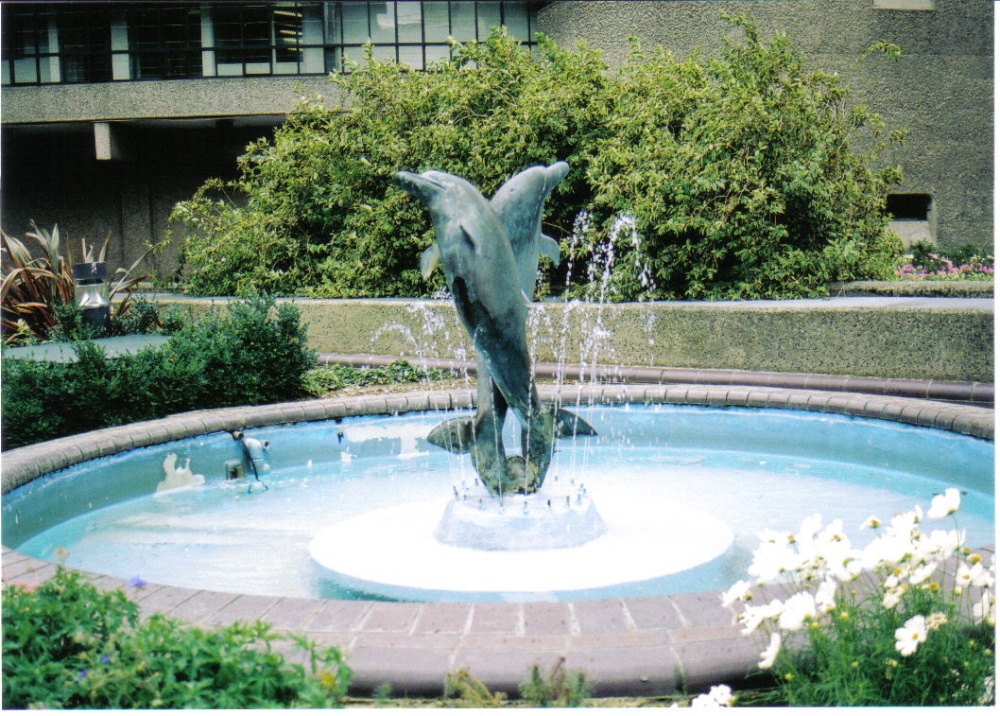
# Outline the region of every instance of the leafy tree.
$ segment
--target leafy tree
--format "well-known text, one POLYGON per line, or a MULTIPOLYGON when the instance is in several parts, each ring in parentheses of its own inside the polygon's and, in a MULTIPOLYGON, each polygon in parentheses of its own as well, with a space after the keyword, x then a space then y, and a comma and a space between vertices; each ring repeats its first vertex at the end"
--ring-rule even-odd
POLYGON ((787 36, 780 34, 764 44, 754 23, 741 15, 728 20, 744 29, 744 43, 725 40, 721 57, 700 64, 694 56, 680 63, 661 49, 647 56, 636 42, 618 78, 611 137, 596 146, 591 164, 595 180, 593 235, 579 249, 588 252, 619 215, 632 216, 642 240, 635 256, 614 266, 619 298, 771 298, 823 294, 828 281, 889 277, 903 244, 888 230, 884 207, 888 189, 902 178, 899 168, 871 169, 877 155, 890 143, 902 140, 901 132, 882 140, 883 122, 864 107, 847 107, 848 91, 836 74, 807 70, 787 36), (856 154, 850 141, 864 128, 870 129, 869 150, 856 154), (647 266, 656 289, 640 286, 633 265, 647 266))
MULTIPOLYGON (((635 42, 626 64, 612 73, 599 53, 583 47, 565 51, 540 34, 538 50, 532 54, 500 29, 484 43, 454 44, 452 58, 419 73, 372 57, 334 81, 349 99, 350 108, 328 109, 319 98, 303 99, 272 139, 254 142, 240 162, 241 179, 227 185, 213 179, 173 214, 187 229, 183 247, 185 290, 194 293, 272 293, 331 297, 427 295, 442 286, 440 273, 425 283, 419 274, 419 255, 434 239, 425 208, 395 185, 395 171, 436 169, 462 175, 490 196, 507 178, 527 167, 566 159, 572 169, 548 201, 545 231, 563 242, 568 258, 562 267, 577 284, 587 279, 568 271, 615 237, 624 216, 635 227, 635 236, 618 239, 616 263, 608 266, 613 299, 782 297, 823 294, 828 281, 888 277, 902 244, 886 229, 885 194, 901 176, 899 168, 873 169, 879 153, 903 134, 885 136, 881 118, 862 107, 848 105, 849 92, 837 75, 805 68, 802 56, 783 33, 764 43, 752 21, 741 15, 727 20, 742 29, 743 41, 724 40, 720 58, 678 60, 661 50, 646 54, 635 42)), ((549 289, 569 282, 549 266, 549 289)), ((884 43, 874 49, 899 52, 884 43)))

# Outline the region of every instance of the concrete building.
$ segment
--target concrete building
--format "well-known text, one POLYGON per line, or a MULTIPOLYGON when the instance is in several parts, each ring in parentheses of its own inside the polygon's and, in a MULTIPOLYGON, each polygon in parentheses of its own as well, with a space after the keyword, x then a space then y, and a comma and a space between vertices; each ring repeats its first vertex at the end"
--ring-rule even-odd
MULTIPOLYGON (((765 35, 785 29, 816 67, 845 74, 857 100, 881 112, 891 128, 909 127, 910 141, 886 160, 903 164, 906 179, 889 206, 902 219, 901 232, 946 246, 970 243, 992 247, 993 145, 993 4, 988 0, 800 0, 677 2, 6 2, 2 4, 0 123, 0 227, 21 236, 33 220, 45 228, 57 223, 73 242, 99 243, 111 235, 108 259, 112 266, 127 265, 166 233, 169 210, 211 176, 233 177, 238 156, 250 140, 269 134, 302 95, 320 93, 336 102, 327 74, 344 71, 344 59, 360 59, 363 43, 371 39, 376 56, 396 59, 418 69, 448 53, 447 37, 466 40, 484 37, 492 26, 502 24, 528 44, 538 30, 569 46, 580 40, 604 51, 611 65, 621 61, 630 35, 649 47, 660 44, 683 56, 696 47, 713 53, 726 30, 719 11, 751 13, 765 35), (897 43, 905 53, 899 63, 855 60, 876 39, 897 43)), ((147 269, 167 277, 176 267, 176 245, 150 259, 147 269)))

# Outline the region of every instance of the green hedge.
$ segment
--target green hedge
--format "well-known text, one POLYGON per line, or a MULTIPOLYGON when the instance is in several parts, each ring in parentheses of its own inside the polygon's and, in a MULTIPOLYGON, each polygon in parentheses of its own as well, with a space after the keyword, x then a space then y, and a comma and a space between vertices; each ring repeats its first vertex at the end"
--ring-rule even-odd
POLYGON ((230 304, 227 313, 188 323, 171 336, 164 346, 110 359, 96 343, 85 341, 75 344, 78 360, 72 363, 55 363, 3 358, 2 423, 3 449, 189 410, 238 405, 266 404, 305 396, 304 373, 315 365, 315 354, 306 348, 306 333, 296 306, 284 302, 276 307, 273 299, 256 298, 230 304))
MULTIPOLYGON (((444 285, 439 272, 426 284, 419 274, 419 255, 434 240, 426 209, 395 185, 395 171, 436 169, 463 175, 489 196, 509 177, 528 166, 566 160, 572 169, 548 201, 544 230, 563 244, 564 264, 546 269, 547 291, 560 291, 588 280, 582 266, 600 245, 616 240, 614 265, 598 267, 615 281, 607 294, 616 299, 785 297, 822 294, 828 281, 889 277, 903 244, 886 229, 885 198, 889 187, 902 178, 898 168, 874 169, 880 152, 903 134, 884 135, 880 117, 848 102, 849 93, 838 75, 807 69, 802 56, 784 34, 764 42, 753 22, 741 16, 728 19, 742 38, 724 39, 720 58, 677 60, 663 50, 648 53, 635 44, 624 67, 612 72, 597 51, 562 49, 542 35, 534 54, 499 30, 482 44, 454 45, 453 58, 420 73, 372 59, 333 80, 350 99, 350 108, 327 109, 319 98, 303 99, 272 139, 254 142, 240 161, 241 177, 232 184, 210 181, 172 214, 184 229, 181 276, 185 292, 206 295, 240 295, 259 291, 327 297, 428 295, 444 285)), ((898 47, 879 45, 889 56, 898 56, 898 47)))

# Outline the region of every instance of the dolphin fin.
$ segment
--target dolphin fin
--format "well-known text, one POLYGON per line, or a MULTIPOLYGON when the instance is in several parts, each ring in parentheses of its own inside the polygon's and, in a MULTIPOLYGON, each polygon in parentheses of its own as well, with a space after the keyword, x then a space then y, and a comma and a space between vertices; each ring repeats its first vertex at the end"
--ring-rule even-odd
POLYGON ((569 411, 562 409, 558 409, 555 416, 555 436, 560 438, 578 436, 593 436, 597 435, 597 431, 588 423, 580 417, 569 411))
POLYGON ((427 442, 456 454, 465 454, 470 452, 474 440, 473 417, 460 417, 445 422, 435 427, 427 437, 427 442))
POLYGON ((421 254, 421 270, 424 280, 428 279, 435 268, 441 263, 440 258, 440 249, 438 244, 434 243, 421 254))
POLYGON ((541 235, 540 240, 539 252, 552 260, 553 264, 558 265, 560 261, 560 247, 557 241, 545 235, 541 235))

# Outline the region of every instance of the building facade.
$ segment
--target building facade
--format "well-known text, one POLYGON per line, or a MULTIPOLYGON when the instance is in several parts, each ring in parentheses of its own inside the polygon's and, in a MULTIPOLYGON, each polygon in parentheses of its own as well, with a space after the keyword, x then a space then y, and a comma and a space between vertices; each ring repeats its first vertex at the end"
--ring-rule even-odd
MULTIPOLYGON (((602 50, 612 66, 623 59, 630 35, 683 56, 697 47, 705 54, 716 51, 727 28, 718 14, 745 11, 757 20, 765 36, 784 29, 817 67, 844 73, 855 97, 883 114, 890 128, 909 127, 910 141, 886 160, 904 165, 905 182, 890 202, 900 233, 946 246, 967 243, 992 246, 993 154, 993 6, 989 0, 817 0, 624 2, 3 2, 0 6, 0 152, 0 226, 10 234, 23 235, 32 220, 45 227, 58 223, 71 240, 100 243, 110 234, 109 263, 129 266, 145 246, 165 236, 170 209, 210 177, 234 177, 237 158, 252 139, 270 134, 302 94, 320 94, 337 103, 328 73, 348 71, 370 41, 376 58, 400 61, 417 70, 449 55, 448 37, 462 41, 483 38, 498 24, 529 45, 538 30, 569 47, 580 41, 602 50), (904 49, 898 64, 856 59, 875 40, 891 41, 904 49)), ((176 245, 151 258, 146 268, 165 278, 177 267, 176 245)))

